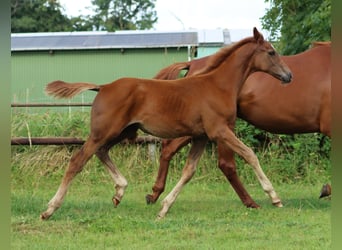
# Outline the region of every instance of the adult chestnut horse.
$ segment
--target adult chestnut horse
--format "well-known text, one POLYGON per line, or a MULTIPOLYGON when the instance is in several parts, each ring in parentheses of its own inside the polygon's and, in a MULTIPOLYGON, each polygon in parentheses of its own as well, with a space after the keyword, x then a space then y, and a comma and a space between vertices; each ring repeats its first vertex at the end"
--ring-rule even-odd
MULTIPOLYGON (((255 73, 248 77, 239 94, 238 99, 238 109, 237 116, 247 121, 257 127, 270 132, 286 134, 320 132, 331 137, 331 64, 330 60, 331 42, 315 42, 312 48, 302 53, 291 56, 283 56, 282 58, 286 64, 290 67, 294 75, 293 83, 285 88, 277 83, 275 79, 267 74, 260 72, 255 73)), ((164 190, 170 161, 175 153, 191 141, 191 137, 184 137, 171 140, 163 140, 160 159, 160 166, 155 184, 152 188, 153 193, 146 196, 147 203, 155 203, 164 190)), ((234 153, 218 144, 219 167, 222 171, 236 192, 243 203, 248 207, 258 208, 259 206, 250 196, 239 179, 236 173, 236 165, 234 159, 234 153)), ((158 79, 177 79, 181 70, 187 70, 186 76, 188 77, 194 74, 203 67, 212 56, 209 56, 187 62, 175 63, 161 70, 155 77, 158 79)), ((229 76, 225 80, 230 81, 229 76)))
POLYGON ((127 182, 109 157, 108 152, 111 147, 126 138, 131 138, 135 136, 138 129, 159 137, 168 138, 175 138, 185 136, 192 136, 192 144, 189 155, 180 180, 163 202, 162 208, 158 215, 160 219, 164 217, 184 185, 190 180, 194 173, 198 161, 203 152, 206 143, 209 139, 221 144, 226 150, 231 149, 243 157, 254 169, 265 192, 270 196, 272 203, 278 206, 283 206, 271 183, 261 169, 258 159, 252 150, 246 146, 236 137, 231 129, 236 115, 236 104, 240 89, 249 75, 256 71, 262 71, 270 74, 284 82, 290 82, 292 77, 290 70, 282 61, 270 43, 264 40, 263 36, 254 28, 252 37, 244 39, 232 46, 221 49, 207 64, 199 75, 176 80, 167 80, 123 78, 106 85, 98 85, 90 83, 78 83, 70 84, 60 81, 56 81, 47 85, 46 92, 51 95, 62 98, 70 98, 79 93, 86 90, 99 91, 93 102, 91 113, 90 135, 80 150, 73 155, 58 190, 53 198, 49 202, 47 210, 41 214, 41 219, 48 219, 61 205, 72 180, 82 169, 91 156, 95 154, 107 167, 115 183, 116 193, 112 199, 115 206, 119 204, 124 194, 127 182))

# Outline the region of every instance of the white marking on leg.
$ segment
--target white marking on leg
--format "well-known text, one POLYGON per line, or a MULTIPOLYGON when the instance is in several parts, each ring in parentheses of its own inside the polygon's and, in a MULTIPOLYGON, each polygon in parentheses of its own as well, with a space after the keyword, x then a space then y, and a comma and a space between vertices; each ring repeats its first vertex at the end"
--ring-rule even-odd
POLYGON ((107 166, 107 168, 115 184, 116 193, 114 197, 116 199, 119 201, 121 201, 128 183, 126 179, 115 166, 116 165, 110 165, 112 166, 107 166))
MULTIPOLYGON (((108 154, 108 150, 103 149, 98 152, 97 155, 99 158, 105 165, 108 171, 114 182, 116 192, 113 198, 117 200, 115 201, 113 199, 113 203, 114 202, 120 202, 123 196, 128 183, 126 179, 121 173, 119 170, 111 160, 108 154)), ((118 204, 114 204, 115 206, 118 204)))
POLYGON ((53 197, 48 204, 47 210, 40 215, 40 218, 44 220, 48 219, 61 205, 63 201, 69 187, 73 179, 83 168, 86 163, 94 153, 97 149, 97 144, 90 139, 88 139, 79 151, 74 154, 70 160, 69 165, 64 175, 61 183, 56 193, 53 197))
POLYGON ((162 202, 162 208, 158 214, 158 219, 160 219, 164 218, 166 214, 175 201, 183 187, 186 183, 190 181, 190 180, 194 174, 199 160, 202 154, 205 147, 205 145, 207 141, 206 139, 198 139, 193 141, 185 167, 183 169, 182 175, 179 181, 169 194, 166 196, 162 202))
POLYGON ((242 157, 251 165, 264 191, 268 194, 272 201, 272 203, 279 207, 281 207, 282 206, 280 198, 279 198, 274 189, 271 182, 270 181, 263 171, 261 167, 258 159, 253 150, 248 147, 241 141, 240 141, 230 129, 227 129, 226 134, 229 136, 224 138, 224 140, 225 144, 242 157))

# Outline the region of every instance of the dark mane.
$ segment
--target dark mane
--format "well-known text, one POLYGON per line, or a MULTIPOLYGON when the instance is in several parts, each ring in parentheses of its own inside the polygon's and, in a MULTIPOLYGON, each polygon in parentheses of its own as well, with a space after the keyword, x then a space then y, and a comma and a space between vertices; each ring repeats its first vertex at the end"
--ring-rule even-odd
POLYGON ((255 38, 253 37, 248 37, 236 43, 222 48, 210 57, 205 66, 201 69, 194 73, 197 74, 195 75, 207 73, 218 67, 222 62, 236 50, 246 44, 252 42, 256 42, 255 38))

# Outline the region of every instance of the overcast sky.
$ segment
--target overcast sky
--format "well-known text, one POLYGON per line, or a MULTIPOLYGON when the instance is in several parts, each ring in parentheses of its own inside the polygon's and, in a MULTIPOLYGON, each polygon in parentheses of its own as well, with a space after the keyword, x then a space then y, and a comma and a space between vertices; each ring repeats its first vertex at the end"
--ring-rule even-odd
MULTIPOLYGON (((264 0, 156 0, 156 8, 158 19, 158 23, 155 24, 154 29, 160 31, 184 30, 193 29, 214 29, 218 28, 237 29, 251 29, 251 33, 254 26, 261 30, 261 25, 260 18, 265 14, 265 10, 269 7, 269 3, 265 4, 264 0)), ((60 0, 61 5, 65 8, 67 15, 77 16, 78 15, 91 13, 85 8, 92 5, 90 0, 75 1, 69 0, 60 0)))

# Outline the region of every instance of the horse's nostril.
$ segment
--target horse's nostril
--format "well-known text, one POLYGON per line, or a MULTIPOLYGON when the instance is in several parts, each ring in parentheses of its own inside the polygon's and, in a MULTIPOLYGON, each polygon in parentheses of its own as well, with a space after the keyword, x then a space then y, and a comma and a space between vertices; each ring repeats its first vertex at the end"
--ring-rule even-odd
POLYGON ((281 78, 281 81, 284 83, 290 83, 292 79, 292 75, 290 74, 288 75, 286 75, 281 78))
POLYGON ((292 74, 290 73, 288 74, 283 77, 282 78, 282 82, 285 83, 290 83, 292 80, 292 74))

